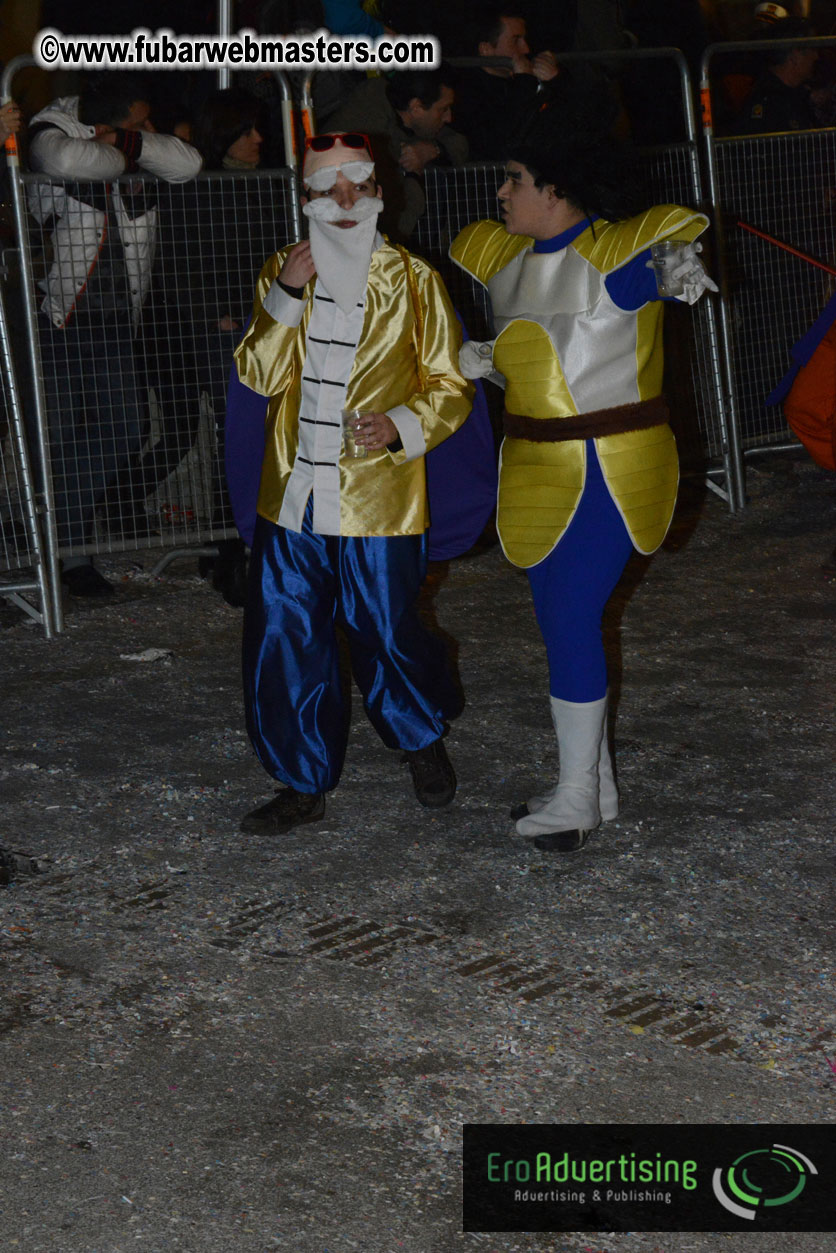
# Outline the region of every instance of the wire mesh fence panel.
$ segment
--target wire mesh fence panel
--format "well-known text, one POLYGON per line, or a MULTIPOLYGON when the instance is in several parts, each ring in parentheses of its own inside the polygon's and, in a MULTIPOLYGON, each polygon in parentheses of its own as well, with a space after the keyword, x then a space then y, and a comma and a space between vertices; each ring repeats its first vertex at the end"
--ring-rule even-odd
POLYGON ((504 179, 503 166, 499 164, 481 164, 450 168, 427 167, 425 174, 426 213, 418 220, 413 243, 415 250, 428 258, 443 274, 455 306, 464 320, 469 334, 474 339, 492 338, 490 307, 486 291, 482 286, 450 262, 448 253, 451 242, 468 223, 485 218, 496 218, 498 214, 497 192, 504 179))
POLYGON ((836 225, 833 199, 836 194, 836 130, 715 140, 714 147, 719 229, 723 230, 734 367, 732 382, 737 405, 743 446, 746 451, 786 442, 792 438, 779 406, 766 406, 765 399, 791 366, 791 346, 811 327, 833 289, 833 277, 803 260, 737 226, 738 219, 829 265, 836 265, 836 225))
POLYGON ((125 177, 114 183, 60 183, 33 175, 23 176, 33 225, 27 258, 43 298, 37 313, 37 365, 43 388, 59 547, 63 555, 199 543, 233 534, 234 528, 225 484, 223 424, 232 353, 250 313, 256 281, 265 260, 292 237, 290 202, 294 184, 284 170, 241 174, 217 173, 179 184, 125 177))
POLYGON ((20 452, 19 432, 15 430, 14 417, 11 408, 7 376, 3 371, 0 393, 0 573, 18 571, 33 566, 36 558, 35 543, 27 518, 27 502, 33 485, 28 481, 20 452))
POLYGON ((27 431, 27 414, 32 412, 21 391, 13 346, 13 333, 20 333, 22 322, 17 280, 20 274, 16 255, 7 250, 4 256, 3 280, 0 287, 0 596, 8 599, 27 615, 42 624, 47 638, 51 638, 55 624, 51 597, 49 560, 38 515, 43 505, 44 476, 39 457, 32 457, 30 434, 40 454, 36 423, 32 431, 27 431))
MULTIPOLYGON (((498 218, 497 191, 504 178, 503 166, 494 164, 443 169, 426 169, 427 212, 418 222, 414 246, 440 269, 471 337, 481 339, 492 337, 490 304, 486 290, 449 261, 448 250, 452 239, 469 223, 482 218, 498 218)), ((710 311, 702 301, 695 310, 671 309, 666 344, 670 364, 666 379, 680 452, 685 462, 720 458, 726 449, 721 410, 722 391, 717 385, 717 342, 710 311)), ((691 147, 684 144, 644 151, 642 157, 649 194, 656 203, 696 204, 691 147)))
MULTIPOLYGON (((707 458, 713 461, 725 455, 727 445, 722 412, 722 387, 718 386, 719 359, 716 327, 713 310, 708 300, 704 299, 688 311, 678 307, 669 307, 666 331, 666 386, 681 456, 685 462, 707 458)), ((692 150, 687 143, 646 150, 642 155, 646 183, 651 199, 657 203, 675 203, 698 207, 692 150)))

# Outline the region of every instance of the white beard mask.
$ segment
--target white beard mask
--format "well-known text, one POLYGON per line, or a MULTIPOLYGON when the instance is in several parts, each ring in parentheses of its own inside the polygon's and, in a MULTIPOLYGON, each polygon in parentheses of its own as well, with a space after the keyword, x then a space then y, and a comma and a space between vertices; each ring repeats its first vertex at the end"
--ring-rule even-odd
POLYGON ((328 293, 344 313, 348 314, 363 300, 377 228, 377 218, 384 206, 380 198, 362 197, 349 209, 342 208, 330 196, 307 201, 302 210, 309 221, 309 237, 312 256, 318 277, 328 293), (345 220, 356 221, 356 226, 340 228, 334 223, 345 220))

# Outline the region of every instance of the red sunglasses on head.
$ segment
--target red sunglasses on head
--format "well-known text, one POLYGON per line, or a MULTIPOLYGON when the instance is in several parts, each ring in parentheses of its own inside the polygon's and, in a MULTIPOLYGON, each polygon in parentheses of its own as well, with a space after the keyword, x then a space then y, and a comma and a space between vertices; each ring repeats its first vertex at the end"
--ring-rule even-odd
POLYGON ((346 147, 359 150, 366 149, 371 153, 371 144, 367 135, 357 132, 305 136, 305 151, 309 149, 318 152, 323 152, 333 148, 338 140, 346 147))

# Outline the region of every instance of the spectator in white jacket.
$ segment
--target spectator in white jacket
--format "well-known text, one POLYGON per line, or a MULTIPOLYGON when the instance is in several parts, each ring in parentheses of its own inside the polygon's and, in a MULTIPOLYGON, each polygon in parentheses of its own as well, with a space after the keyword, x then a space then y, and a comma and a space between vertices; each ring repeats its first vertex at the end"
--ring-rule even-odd
POLYGON ((30 185, 29 209, 43 228, 51 228, 51 266, 45 279, 39 327, 59 543, 65 553, 61 578, 72 595, 106 596, 114 590, 82 550, 91 544, 95 511, 120 468, 141 442, 143 407, 137 394, 133 337, 151 280, 158 216, 154 184, 115 182, 122 175, 142 171, 174 184, 190 180, 201 170, 199 152, 180 139, 155 132, 140 80, 112 73, 91 81, 78 97, 59 98, 33 118, 29 133, 30 168, 57 180, 30 185))

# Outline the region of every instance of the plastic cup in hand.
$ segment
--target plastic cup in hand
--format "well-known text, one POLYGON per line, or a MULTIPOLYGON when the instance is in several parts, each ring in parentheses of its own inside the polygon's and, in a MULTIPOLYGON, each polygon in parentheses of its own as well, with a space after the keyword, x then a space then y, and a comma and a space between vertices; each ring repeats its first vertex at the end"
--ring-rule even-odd
POLYGON ((682 295, 684 291, 684 284, 681 277, 676 277, 674 273, 681 258, 682 242, 674 240, 666 240, 655 243, 651 247, 652 265, 656 276, 657 290, 660 296, 676 297, 682 295))
POLYGON ((366 457, 367 450, 364 444, 357 442, 356 437, 359 427, 359 422, 364 415, 362 411, 351 409, 342 410, 343 445, 346 458, 357 459, 366 457))

